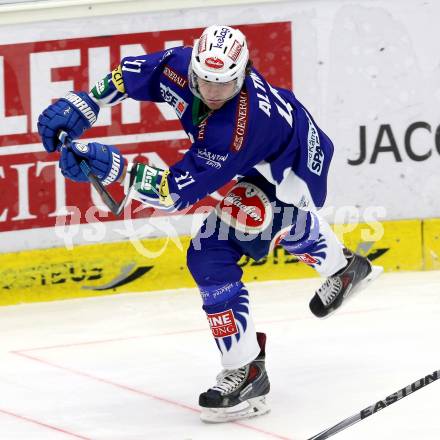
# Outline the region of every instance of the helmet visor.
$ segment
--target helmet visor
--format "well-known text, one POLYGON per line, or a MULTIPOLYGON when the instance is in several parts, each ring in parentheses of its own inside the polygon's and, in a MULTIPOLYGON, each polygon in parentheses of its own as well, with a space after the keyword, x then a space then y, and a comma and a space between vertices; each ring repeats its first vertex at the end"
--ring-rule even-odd
POLYGON ((235 96, 239 91, 241 87, 237 78, 233 80, 226 82, 218 82, 208 81, 203 79, 199 77, 193 72, 191 72, 191 80, 192 84, 195 88, 200 96, 204 101, 211 102, 223 102, 229 100, 235 96))
POLYGON ((199 91, 204 100, 211 101, 226 101, 230 99, 236 95, 237 81, 236 79, 228 82, 222 83, 213 82, 204 80, 200 78, 196 78, 199 91))

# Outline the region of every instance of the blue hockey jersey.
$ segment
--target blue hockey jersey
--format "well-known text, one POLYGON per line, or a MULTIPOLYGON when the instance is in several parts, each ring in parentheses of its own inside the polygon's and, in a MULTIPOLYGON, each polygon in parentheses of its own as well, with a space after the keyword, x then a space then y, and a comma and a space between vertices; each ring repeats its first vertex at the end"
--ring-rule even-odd
POLYGON ((258 172, 276 187, 277 197, 284 202, 293 204, 301 209, 309 210, 322 207, 326 198, 327 174, 333 151, 333 146, 330 140, 316 124, 311 116, 290 90, 275 87, 269 84, 257 70, 253 68, 251 74, 247 75, 241 92, 217 110, 211 112, 188 88, 188 72, 192 47, 177 47, 166 51, 135 57, 127 57, 122 60, 120 70, 122 76, 125 96, 141 101, 166 102, 174 108, 192 144, 181 160, 171 166, 168 181, 170 192, 178 197, 177 208, 182 209, 194 203, 220 188, 235 177, 258 172))

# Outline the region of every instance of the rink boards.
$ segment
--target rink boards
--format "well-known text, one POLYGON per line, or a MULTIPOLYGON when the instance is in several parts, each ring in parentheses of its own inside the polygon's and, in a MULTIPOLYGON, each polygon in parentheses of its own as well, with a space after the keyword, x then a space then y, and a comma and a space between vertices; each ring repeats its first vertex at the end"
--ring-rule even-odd
MULTIPOLYGON (((182 237, 179 239, 160 238, 138 241, 135 246, 130 242, 123 242, 77 246, 72 249, 58 248, 20 252, 0 255, 0 305, 5 305, 129 292, 193 287, 194 283, 186 267, 186 251, 190 237, 182 237)), ((381 265, 388 271, 432 270, 440 268, 440 219, 390 221, 375 224, 339 225, 334 226, 335 231, 349 248, 369 257, 375 264, 381 265)), ((268 257, 258 261, 243 258, 240 263, 243 269, 245 281, 268 280, 283 280, 316 276, 315 272, 292 255, 286 253, 280 246, 272 251, 268 257)))

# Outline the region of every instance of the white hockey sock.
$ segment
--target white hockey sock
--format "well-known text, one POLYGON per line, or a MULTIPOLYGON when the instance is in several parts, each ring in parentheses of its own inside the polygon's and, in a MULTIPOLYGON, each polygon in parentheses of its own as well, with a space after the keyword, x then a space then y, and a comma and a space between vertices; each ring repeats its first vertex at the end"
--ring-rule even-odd
POLYGON ((343 252, 344 245, 338 239, 328 223, 316 213, 308 212, 308 217, 304 225, 293 225, 289 236, 284 238, 280 243, 286 250, 296 256, 302 261, 312 267, 322 276, 329 277, 347 265, 347 260, 343 252))
POLYGON ((256 358, 260 352, 260 348, 257 339, 255 328, 250 309, 248 292, 243 287, 238 294, 225 303, 214 305, 204 306, 213 336, 220 351, 222 366, 226 369, 234 369, 242 367, 256 358))

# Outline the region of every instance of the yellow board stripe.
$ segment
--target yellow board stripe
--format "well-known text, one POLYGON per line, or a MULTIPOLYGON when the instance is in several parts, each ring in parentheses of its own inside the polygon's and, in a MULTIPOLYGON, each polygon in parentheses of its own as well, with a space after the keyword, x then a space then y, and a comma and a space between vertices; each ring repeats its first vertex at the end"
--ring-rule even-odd
MULTIPOLYGON (((60 248, 20 252, 0 255, 0 305, 74 298, 119 293, 181 288, 195 286, 186 266, 186 252, 190 237, 181 237, 179 243, 167 238, 142 240, 135 246, 129 242, 112 243, 78 246, 71 250, 60 248)), ((386 271, 440 269, 440 219, 426 220, 409 220, 384 222, 377 224, 335 225, 335 231, 349 248, 367 256, 376 264, 384 266, 386 271)), ((257 262, 245 257, 239 262, 244 271, 244 281, 267 280, 283 280, 316 276, 316 272, 278 246, 269 256, 257 262)))
POLYGON ((430 219, 423 222, 423 232, 424 254, 424 268, 427 270, 440 270, 440 219, 430 219))

